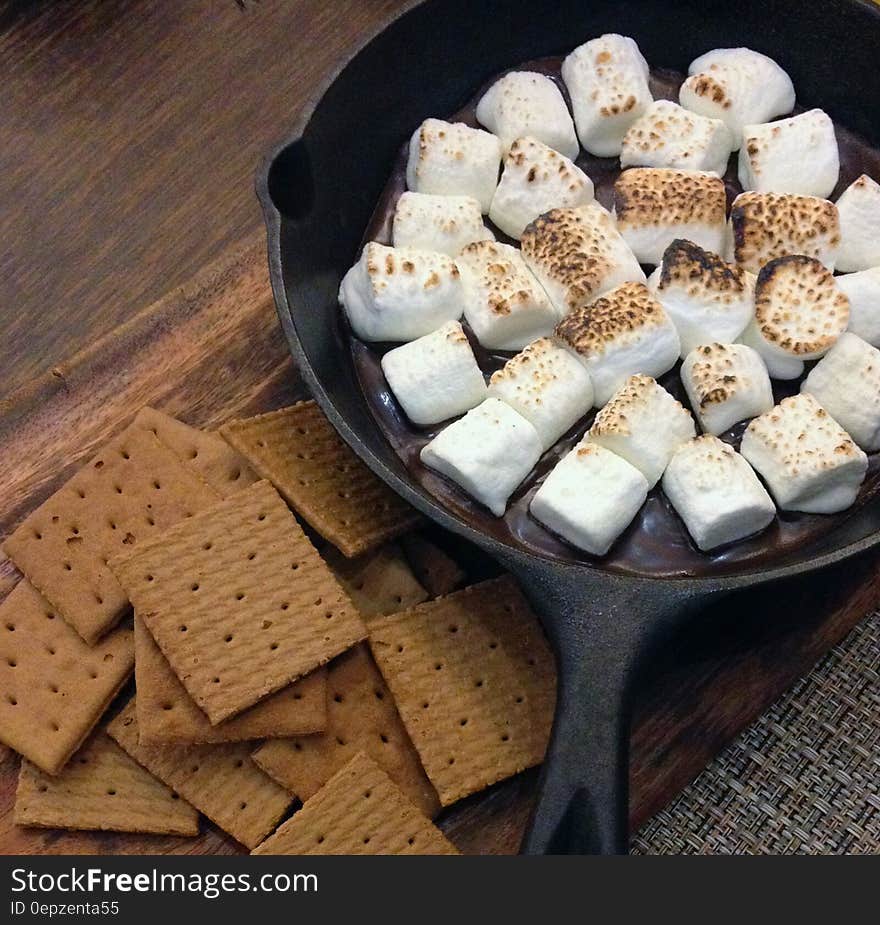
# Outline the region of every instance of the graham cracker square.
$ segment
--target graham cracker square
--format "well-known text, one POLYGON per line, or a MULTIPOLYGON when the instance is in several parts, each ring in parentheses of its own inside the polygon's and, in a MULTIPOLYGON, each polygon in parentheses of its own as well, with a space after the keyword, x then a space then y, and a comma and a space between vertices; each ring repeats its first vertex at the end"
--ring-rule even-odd
POLYGON ((548 742, 555 703, 555 669, 553 656, 538 622, 512 578, 506 576, 476 585, 401 613, 373 619, 370 625, 370 645, 377 663, 396 700, 403 722, 420 756, 422 763, 444 806, 541 762, 548 742))
POLYGON ((326 669, 319 669, 224 722, 213 725, 188 694, 141 620, 135 615, 135 667, 139 735, 141 744, 207 744, 221 742, 244 741, 309 734, 322 731, 326 726, 326 669))
POLYGON ((362 644, 338 657, 328 667, 328 697, 327 730, 320 734, 266 742, 253 753, 255 762, 275 780, 303 801, 310 799, 342 766, 359 752, 365 753, 378 763, 407 796, 428 817, 434 817, 440 809, 436 792, 426 777, 419 758, 404 727, 393 698, 375 664, 367 646, 362 644))
POLYGON ((126 595, 107 565, 110 558, 129 553, 139 543, 216 502, 219 496, 151 432, 133 424, 116 438, 54 494, 27 517, 3 544, 3 550, 35 587, 90 645, 116 624, 129 607, 126 595))
POLYGON ((400 541, 405 556, 416 578, 432 598, 447 595, 465 584, 467 580, 467 575, 463 568, 450 556, 445 551, 418 532, 413 532, 402 537, 400 541))
POLYGON ((140 617, 190 696, 215 726, 311 672, 365 637, 366 631, 359 615, 280 497, 267 481, 255 484, 165 532, 162 537, 112 565, 140 617))
POLYGON ((123 626, 112 631, 94 647, 89 647, 25 578, 13 589, 0 606, 0 740, 48 774, 58 774, 91 731, 132 672, 134 661, 133 630, 123 626))
POLYGON ((342 768, 288 821, 251 853, 258 855, 454 855, 459 853, 452 844, 407 798, 378 765, 362 753, 358 753, 342 768))
POLYGON ((420 515, 373 474, 341 439, 315 403, 309 401, 248 419, 232 421, 220 428, 220 434, 245 457, 261 476, 270 480, 298 513, 323 537, 331 542, 346 556, 353 557, 374 548, 403 533, 421 521, 420 515))
POLYGON ((25 759, 21 765, 14 812, 15 824, 34 827, 196 836, 198 832, 198 812, 133 760, 103 731, 99 731, 80 749, 66 768, 57 776, 47 775, 25 759))
POLYGON ((191 804, 223 830, 249 848, 255 847, 274 829, 292 802, 289 794, 259 769, 249 757, 249 743, 231 743, 191 746, 147 746, 139 744, 135 703, 133 699, 108 726, 107 732, 127 754, 191 804))

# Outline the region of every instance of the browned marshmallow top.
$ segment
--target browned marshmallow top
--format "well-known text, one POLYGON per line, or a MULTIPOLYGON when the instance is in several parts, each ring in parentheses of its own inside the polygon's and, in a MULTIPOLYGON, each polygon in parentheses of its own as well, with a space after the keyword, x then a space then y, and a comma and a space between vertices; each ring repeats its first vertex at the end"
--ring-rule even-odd
POLYGON ((726 197, 724 183, 718 176, 710 173, 654 168, 629 168, 621 174, 614 186, 614 205, 619 226, 663 226, 687 223, 716 226, 723 225, 726 219, 726 197))

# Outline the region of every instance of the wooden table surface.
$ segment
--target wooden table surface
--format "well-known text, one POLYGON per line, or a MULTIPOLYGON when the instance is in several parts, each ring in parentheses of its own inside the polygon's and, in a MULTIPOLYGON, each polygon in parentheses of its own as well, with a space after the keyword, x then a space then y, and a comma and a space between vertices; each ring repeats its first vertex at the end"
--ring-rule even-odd
MULTIPOLYGON (((17 1, 0 7, 0 362, 4 395, 0 408, 0 488, 5 496, 0 532, 5 533, 81 453, 141 403, 154 400, 198 425, 288 399, 296 388, 295 375, 271 309, 253 180, 254 166, 326 75, 396 9, 408 5, 397 0, 263 0, 241 6, 231 0, 87 0, 64 4, 17 1), (177 290, 217 257, 223 266, 205 285, 177 290), (236 380, 252 347, 245 385, 236 380), (229 258, 239 241, 242 255, 229 258)), ((640 686, 633 734, 632 821, 637 825, 666 803, 746 724, 810 666, 880 599, 876 554, 851 563, 833 573, 752 596, 746 609, 734 599, 693 627, 651 666, 640 686)), ((535 775, 525 775, 453 809, 443 825, 464 851, 514 850, 529 806, 535 775)), ((15 768, 0 762, 0 851, 229 850, 230 845, 210 830, 195 846, 160 845, 110 837, 32 836, 10 825, 15 768)), ((9 581, 9 566, 0 567, 0 585, 9 581)))

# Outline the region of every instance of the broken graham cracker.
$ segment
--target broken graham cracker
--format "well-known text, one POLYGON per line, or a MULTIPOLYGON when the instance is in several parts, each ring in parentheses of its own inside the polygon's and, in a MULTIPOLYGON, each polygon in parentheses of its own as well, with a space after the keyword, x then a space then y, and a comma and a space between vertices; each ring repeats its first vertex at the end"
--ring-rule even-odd
POLYGON ((425 769, 444 806, 541 762, 548 742, 555 702, 555 669, 553 656, 538 622, 512 578, 507 576, 487 581, 402 613, 373 619, 370 626, 370 644, 377 663, 397 703, 398 710, 425 769))
POLYGON ((136 660, 137 710, 140 744, 203 744, 234 741, 243 741, 319 732, 326 727, 326 669, 319 669, 265 699, 231 719, 213 726, 188 694, 141 620, 135 615, 134 627, 136 660))
POLYGON ((351 602, 303 532, 283 500, 268 482, 261 481, 166 531, 159 539, 143 545, 127 558, 111 563, 135 609, 185 688, 215 726, 316 669, 366 636, 366 629, 351 602))
POLYGON ((438 828, 413 805, 379 766, 363 753, 357 753, 291 818, 251 853, 257 855, 455 855, 459 853, 438 828))
POLYGON ((428 599, 428 593, 418 581, 408 563, 397 546, 392 543, 353 559, 348 559, 332 548, 322 551, 322 555, 362 616, 366 618, 380 614, 387 614, 406 609, 428 599))
POLYGON ((193 427, 149 406, 145 406, 136 416, 134 425, 150 431, 186 465, 191 468, 222 497, 226 497, 256 482, 259 478, 242 456, 217 434, 193 427))
POLYGON ((419 533, 415 532, 402 536, 400 542, 407 560, 417 580, 427 591, 432 598, 446 595, 464 585, 467 580, 467 575, 457 562, 439 547, 419 533))
POLYGON ((131 758, 102 730, 89 739, 58 777, 49 776, 24 759, 21 764, 14 813, 15 824, 34 827, 196 836, 199 830, 197 811, 131 758))
POLYGON ((47 774, 57 774, 91 731, 132 672, 134 661, 133 633, 129 627, 119 627, 107 635, 94 647, 89 647, 24 578, 13 589, 0 606, 0 741, 21 754, 47 774))
POLYGON ((391 694, 376 666, 366 644, 361 644, 335 659, 328 667, 328 700, 327 729, 324 733, 289 739, 279 739, 264 743, 253 754, 254 760, 263 770, 302 801, 310 799, 343 765, 359 752, 364 752, 377 762, 407 796, 426 816, 434 817, 440 809, 437 793, 427 778, 418 756, 404 727, 391 694))
POLYGON ((233 447, 243 454, 261 476, 270 480, 296 511, 323 537, 331 542, 346 556, 354 557, 400 535, 420 522, 420 515, 373 474, 340 438, 313 400, 251 418, 232 421, 222 426, 219 432, 233 447))
POLYGON ((109 559, 132 550, 136 544, 216 502, 219 496, 151 432, 131 425, 22 522, 2 546, 7 555, 64 619, 91 645, 116 624, 128 607, 128 598, 106 563, 109 559))
POLYGON ((191 804, 219 827, 249 848, 255 847, 273 830, 292 802, 290 795, 259 769, 249 757, 249 743, 232 743, 192 746, 147 746, 139 744, 136 705, 133 699, 107 727, 108 734, 136 761, 191 804))

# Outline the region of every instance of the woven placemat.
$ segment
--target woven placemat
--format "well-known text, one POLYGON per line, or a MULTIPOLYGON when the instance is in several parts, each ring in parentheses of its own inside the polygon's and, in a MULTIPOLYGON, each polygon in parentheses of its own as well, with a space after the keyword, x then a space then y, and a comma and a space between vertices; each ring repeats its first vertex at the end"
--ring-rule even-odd
POLYGON ((862 621, 851 634, 721 754, 677 799, 652 819, 633 839, 632 852, 638 854, 880 854, 880 612, 862 621))

